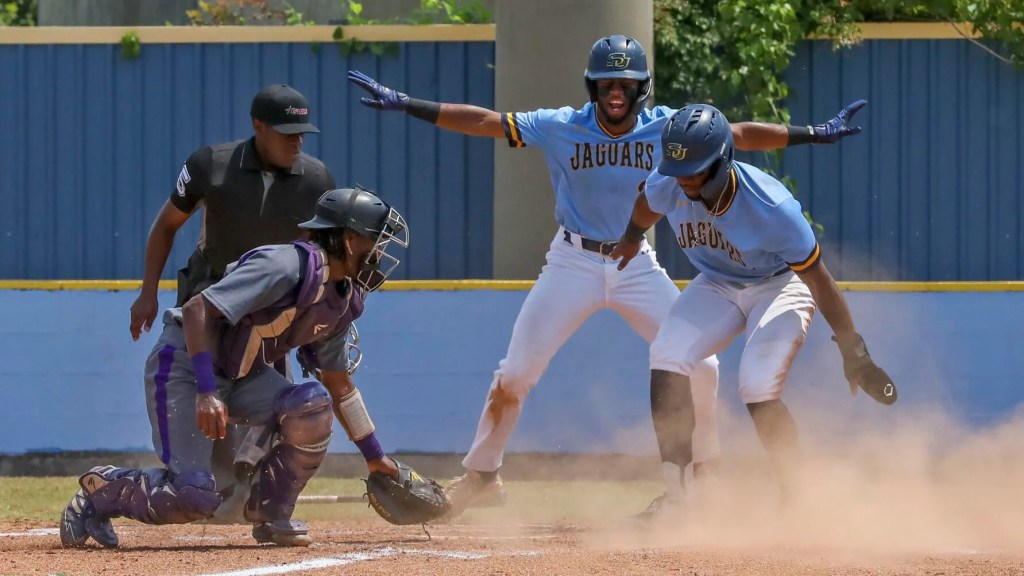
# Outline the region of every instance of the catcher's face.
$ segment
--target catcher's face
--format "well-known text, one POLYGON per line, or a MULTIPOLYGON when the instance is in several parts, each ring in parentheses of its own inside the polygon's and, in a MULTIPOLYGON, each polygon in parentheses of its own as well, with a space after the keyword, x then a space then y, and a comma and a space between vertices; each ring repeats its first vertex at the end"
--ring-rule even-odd
POLYGON ((380 287, 397 267, 400 261, 398 257, 391 253, 408 246, 408 230, 403 219, 396 211, 392 210, 393 218, 389 217, 383 231, 376 237, 364 236, 349 229, 345 230, 342 239, 344 246, 344 276, 351 278, 355 283, 368 291, 373 291, 380 287))

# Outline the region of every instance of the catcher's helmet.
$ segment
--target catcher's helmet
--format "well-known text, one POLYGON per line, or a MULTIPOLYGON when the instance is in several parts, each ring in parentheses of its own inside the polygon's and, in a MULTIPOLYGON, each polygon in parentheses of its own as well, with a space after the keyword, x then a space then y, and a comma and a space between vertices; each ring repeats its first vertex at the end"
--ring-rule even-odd
POLYGON ((388 246, 393 243, 403 248, 408 247, 409 235, 407 224, 400 213, 369 191, 358 187, 337 189, 326 192, 319 198, 313 219, 300 223, 298 227, 314 231, 314 239, 325 251, 337 257, 344 257, 341 242, 341 230, 348 229, 375 240, 375 244, 354 281, 371 292, 380 286, 399 264, 400 260, 387 252, 388 246), (335 230, 339 233, 326 233, 335 230))
POLYGON ((598 95, 596 81, 603 79, 624 79, 635 80, 639 82, 638 96, 634 101, 631 109, 633 114, 637 113, 650 94, 652 85, 645 52, 641 44, 635 39, 622 35, 615 35, 599 39, 592 47, 584 77, 591 102, 596 102, 598 95))
POLYGON ((662 133, 662 156, 656 169, 660 174, 672 177, 686 177, 695 175, 710 169, 710 177, 699 192, 706 199, 715 199, 727 183, 734 158, 734 142, 729 122, 717 108, 706 104, 687 105, 671 116, 662 133))

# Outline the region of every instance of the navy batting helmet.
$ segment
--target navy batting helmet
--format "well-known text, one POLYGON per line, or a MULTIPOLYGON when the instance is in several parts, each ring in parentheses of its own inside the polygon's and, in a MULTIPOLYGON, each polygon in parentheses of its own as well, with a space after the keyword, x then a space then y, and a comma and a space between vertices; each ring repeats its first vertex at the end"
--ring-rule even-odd
POLYGON ((706 104, 687 105, 671 116, 662 133, 662 157, 656 170, 661 174, 672 177, 688 177, 710 170, 710 177, 701 190, 701 196, 707 199, 714 199, 727 185, 734 157, 734 142, 729 122, 717 108, 706 104))
POLYGON ((408 247, 409 237, 408 226, 400 213, 371 192, 358 187, 335 189, 324 193, 318 201, 313 219, 300 223, 298 227, 314 231, 313 240, 329 253, 337 257, 344 257, 344 251, 341 245, 341 235, 334 231, 349 229, 375 240, 375 245, 367 255, 362 268, 354 281, 369 291, 373 291, 381 285, 397 266, 400 260, 386 251, 392 244, 402 248, 408 247))
POLYGON ((592 47, 584 76, 591 103, 597 101, 597 90, 596 81, 603 79, 623 79, 639 81, 638 95, 633 103, 632 112, 637 113, 650 94, 652 85, 645 52, 641 44, 635 39, 622 35, 614 35, 599 39, 592 47))

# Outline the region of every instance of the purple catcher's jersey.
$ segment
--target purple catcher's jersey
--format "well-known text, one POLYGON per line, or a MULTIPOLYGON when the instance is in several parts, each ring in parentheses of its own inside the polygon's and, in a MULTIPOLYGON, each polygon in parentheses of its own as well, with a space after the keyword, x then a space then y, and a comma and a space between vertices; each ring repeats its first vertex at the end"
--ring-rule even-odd
POLYGON ((225 316, 218 330, 215 364, 227 378, 237 379, 245 376, 257 362, 269 365, 286 356, 291 349, 302 347, 305 354, 317 358, 320 369, 328 371, 345 371, 348 360, 345 344, 345 333, 349 325, 362 314, 364 294, 347 280, 336 282, 327 281, 323 255, 313 243, 297 242, 292 244, 267 246, 248 252, 236 263, 229 265, 224 278, 202 292, 203 296, 225 316))
POLYGON ((713 279, 722 281, 755 282, 772 276, 788 267, 798 272, 808 269, 820 260, 820 250, 813 232, 802 212, 800 204, 779 181, 753 166, 734 161, 733 177, 737 188, 732 200, 713 214, 701 202, 689 200, 674 178, 653 172, 647 180, 644 191, 651 209, 668 217, 680 246, 697 269, 713 279))
POLYGON ((502 121, 511 147, 532 146, 543 150, 556 197, 555 214, 558 223, 571 232, 597 241, 616 241, 626 226, 640 187, 661 156, 660 143, 661 129, 675 110, 662 106, 642 110, 632 131, 617 137, 609 135, 597 120, 593 102, 578 110, 569 107, 503 114, 502 121))

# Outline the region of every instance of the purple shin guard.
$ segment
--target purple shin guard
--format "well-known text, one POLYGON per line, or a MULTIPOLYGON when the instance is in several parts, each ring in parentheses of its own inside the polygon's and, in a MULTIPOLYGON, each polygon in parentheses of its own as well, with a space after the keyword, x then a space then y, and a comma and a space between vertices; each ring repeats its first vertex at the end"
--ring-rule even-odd
POLYGON ((211 474, 205 471, 190 471, 176 475, 171 481, 169 471, 161 468, 151 468, 140 470, 105 466, 94 468, 80 478, 80 483, 88 495, 99 516, 107 518, 125 517, 149 524, 181 524, 211 517, 220 502, 220 496, 216 493, 214 480, 211 474))
POLYGON ((299 495, 309 480, 316 473, 326 454, 326 450, 311 452, 282 442, 275 446, 260 464, 256 483, 252 488, 245 512, 245 518, 252 522, 272 522, 290 519, 299 495))
POLYGON ((328 391, 318 382, 309 382, 285 388, 275 400, 274 406, 281 441, 259 462, 257 475, 246 506, 245 518, 252 522, 273 522, 291 518, 298 496, 316 472, 325 457, 334 418, 330 408, 331 400, 328 391))

